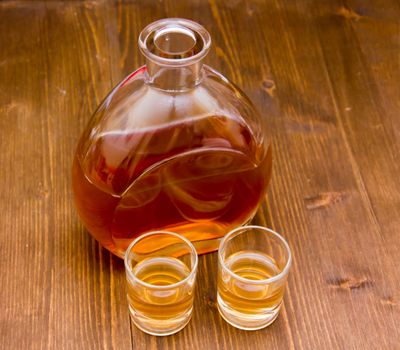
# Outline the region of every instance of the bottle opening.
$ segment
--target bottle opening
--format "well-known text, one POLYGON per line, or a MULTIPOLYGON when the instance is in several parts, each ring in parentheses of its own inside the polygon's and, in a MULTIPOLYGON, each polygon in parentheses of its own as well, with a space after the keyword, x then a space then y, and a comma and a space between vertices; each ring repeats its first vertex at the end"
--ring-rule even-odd
POLYGON ((155 47, 160 51, 170 55, 181 55, 191 50, 195 46, 196 42, 195 36, 193 32, 184 28, 174 27, 172 28, 166 28, 159 31, 155 33, 154 39, 155 47))
POLYGON ((208 52, 211 42, 209 33, 200 25, 192 21, 184 19, 173 18, 156 21, 147 26, 141 33, 139 39, 139 45, 141 50, 146 57, 156 63, 162 65, 172 65, 176 66, 190 64, 202 59, 208 52))

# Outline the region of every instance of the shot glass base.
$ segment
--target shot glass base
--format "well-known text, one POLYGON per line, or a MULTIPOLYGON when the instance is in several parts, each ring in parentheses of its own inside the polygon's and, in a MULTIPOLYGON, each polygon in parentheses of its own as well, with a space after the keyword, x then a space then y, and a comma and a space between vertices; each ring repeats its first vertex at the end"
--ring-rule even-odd
POLYGON ((192 308, 178 318, 162 320, 157 320, 149 318, 143 315, 137 313, 129 306, 130 316, 132 321, 137 328, 146 333, 151 335, 158 336, 166 336, 174 334, 182 330, 189 322, 191 318, 192 314, 192 308))
POLYGON ((222 318, 231 325, 236 328, 244 330, 257 330, 265 328, 272 324, 276 319, 278 317, 282 302, 276 306, 273 310, 268 311, 261 314, 247 314, 239 312, 233 309, 223 301, 223 300, 218 293, 217 298, 217 304, 219 312, 222 318))

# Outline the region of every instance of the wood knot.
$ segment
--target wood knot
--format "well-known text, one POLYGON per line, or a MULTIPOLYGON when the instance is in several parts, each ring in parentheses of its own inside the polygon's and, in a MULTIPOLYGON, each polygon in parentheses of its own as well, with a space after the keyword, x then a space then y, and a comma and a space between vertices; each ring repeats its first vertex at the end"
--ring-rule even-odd
POLYGON ((368 288, 373 286, 373 282, 367 278, 363 277, 364 278, 337 278, 329 280, 327 282, 332 288, 344 290, 348 290, 350 291, 358 289, 363 289, 368 288))
POLYGON ((67 95, 67 91, 66 90, 59 87, 56 87, 56 89, 61 95, 65 96, 67 95))
POLYGON ((37 197, 40 199, 47 199, 49 196, 49 192, 40 181, 38 184, 37 195, 37 197))
POLYGON ((250 4, 246 2, 246 12, 249 17, 250 17, 254 14, 255 10, 250 4))
POLYGON ((267 79, 262 82, 262 88, 269 96, 273 97, 275 93, 276 87, 275 83, 274 81, 270 79, 267 79))
POLYGON ((383 305, 393 306, 397 305, 397 303, 392 296, 389 296, 385 297, 380 300, 383 305))
POLYGON ((215 304, 216 306, 214 298, 211 297, 207 295, 205 296, 204 297, 204 298, 207 304, 210 308, 215 308, 215 304))
POLYGON ((341 6, 337 12, 338 15, 345 18, 346 19, 358 21, 361 17, 359 14, 352 9, 346 6, 341 6))
POLYGON ((313 196, 309 196, 304 198, 306 204, 306 208, 310 210, 318 209, 326 207, 332 204, 334 204, 342 200, 345 196, 346 195, 342 192, 336 192, 333 191, 329 192, 322 192, 318 194, 313 196))

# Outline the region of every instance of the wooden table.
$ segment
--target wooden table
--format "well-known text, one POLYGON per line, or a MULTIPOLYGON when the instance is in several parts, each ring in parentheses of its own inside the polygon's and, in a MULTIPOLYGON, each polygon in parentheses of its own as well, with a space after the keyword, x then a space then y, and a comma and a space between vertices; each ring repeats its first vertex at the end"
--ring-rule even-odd
POLYGON ((4 1, 0 3, 0 194, 0 307, 0 349, 358 349, 400 349, 400 151, 400 3, 395 0, 201 1, 60 1, 38 2, 4 1), (283 309, 277 321, 267 329, 254 332, 239 331, 226 324, 219 316, 216 307, 216 254, 201 255, 194 315, 188 327, 176 335, 164 338, 149 337, 130 324, 126 302, 123 262, 101 247, 86 233, 73 207, 70 182, 70 168, 76 142, 95 107, 119 80, 144 62, 137 48, 137 35, 145 25, 161 17, 186 17, 202 23, 211 33, 214 43, 207 62, 241 86, 268 120, 273 139, 274 161, 273 179, 265 202, 254 222, 274 228, 288 238, 295 256, 283 309), (271 95, 279 102, 280 109, 271 114, 266 113, 271 95))

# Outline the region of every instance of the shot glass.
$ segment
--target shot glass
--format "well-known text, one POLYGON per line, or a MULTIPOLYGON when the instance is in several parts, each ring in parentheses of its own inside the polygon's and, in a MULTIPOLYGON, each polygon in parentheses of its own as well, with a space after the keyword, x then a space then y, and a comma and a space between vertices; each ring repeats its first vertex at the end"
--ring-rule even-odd
POLYGON ((193 307, 195 278, 198 264, 198 258, 196 250, 189 240, 175 233, 160 231, 154 231, 143 235, 134 240, 127 249, 124 260, 125 264, 127 283, 127 297, 132 321, 141 330, 149 334, 160 336, 172 335, 184 328, 191 318, 193 307))
POLYGON ((218 253, 219 264, 218 273, 218 290, 217 299, 218 309, 221 315, 229 324, 240 329, 249 330, 257 330, 268 326, 277 318, 281 306, 287 278, 292 260, 290 248, 284 238, 277 233, 267 228, 259 226, 244 226, 233 230, 227 234, 221 242, 218 253))

